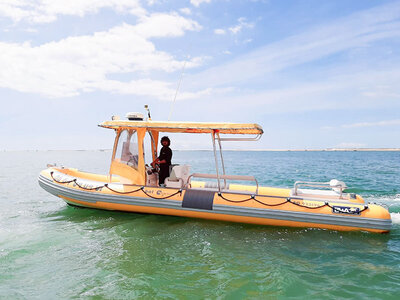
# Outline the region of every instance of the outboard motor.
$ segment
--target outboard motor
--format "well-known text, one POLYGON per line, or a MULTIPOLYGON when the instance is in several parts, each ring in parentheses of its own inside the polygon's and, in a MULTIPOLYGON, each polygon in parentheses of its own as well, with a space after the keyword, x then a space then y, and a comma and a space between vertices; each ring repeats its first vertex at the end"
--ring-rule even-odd
POLYGON ((347 185, 342 181, 340 181, 336 179, 331 179, 329 183, 330 187, 335 191, 339 193, 346 189, 347 187, 347 185))

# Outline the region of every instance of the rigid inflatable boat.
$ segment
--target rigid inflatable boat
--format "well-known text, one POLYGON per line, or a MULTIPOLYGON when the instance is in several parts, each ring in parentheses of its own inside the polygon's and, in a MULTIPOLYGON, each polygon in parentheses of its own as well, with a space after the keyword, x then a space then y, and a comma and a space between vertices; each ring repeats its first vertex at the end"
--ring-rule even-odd
POLYGON ((361 196, 345 192, 346 186, 343 182, 334 179, 329 182, 295 182, 293 188, 276 188, 259 186, 255 177, 247 175, 226 175, 221 145, 223 141, 258 140, 263 133, 261 126, 254 124, 182 122, 165 122, 153 121, 138 114, 129 116, 128 120, 122 120, 118 117, 100 124, 100 127, 113 129, 116 134, 109 173, 104 175, 83 172, 73 168, 59 167, 50 165, 40 173, 38 180, 41 187, 71 205, 109 210, 178 216, 277 226, 304 227, 349 231, 366 231, 380 233, 390 232, 391 227, 391 218, 387 209, 379 205, 366 203, 361 196), (165 185, 159 187, 157 170, 145 163, 145 149, 151 149, 152 162, 157 158, 157 148, 160 133, 176 133, 207 134, 211 135, 216 168, 216 174, 191 173, 189 165, 173 165, 169 177, 165 179, 165 185), (254 182, 247 185, 242 182, 254 182), (242 184, 235 184, 231 181, 238 182, 242 184))

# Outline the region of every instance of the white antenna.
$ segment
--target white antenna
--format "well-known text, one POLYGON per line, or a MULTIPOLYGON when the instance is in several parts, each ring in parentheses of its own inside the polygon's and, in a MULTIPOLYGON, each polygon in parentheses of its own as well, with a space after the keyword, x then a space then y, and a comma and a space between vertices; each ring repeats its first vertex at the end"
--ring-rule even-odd
POLYGON ((185 66, 187 61, 185 59, 183 66, 182 71, 178 85, 176 91, 174 99, 171 105, 170 111, 168 119, 169 122, 172 115, 173 110, 177 95, 180 87, 184 72, 185 66))

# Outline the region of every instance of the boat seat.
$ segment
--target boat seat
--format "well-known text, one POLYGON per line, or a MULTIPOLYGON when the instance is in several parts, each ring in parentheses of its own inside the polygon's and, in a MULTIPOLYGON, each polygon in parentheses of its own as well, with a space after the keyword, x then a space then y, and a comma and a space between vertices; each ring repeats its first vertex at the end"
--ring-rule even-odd
POLYGON ((169 177, 166 178, 164 182, 166 187, 177 188, 184 188, 186 184, 190 174, 190 165, 175 165, 173 167, 169 177))

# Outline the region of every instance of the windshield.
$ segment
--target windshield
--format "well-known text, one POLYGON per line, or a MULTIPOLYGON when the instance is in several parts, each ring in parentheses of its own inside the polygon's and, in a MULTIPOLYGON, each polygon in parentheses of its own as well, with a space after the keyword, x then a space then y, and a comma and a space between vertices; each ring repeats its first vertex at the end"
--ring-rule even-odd
POLYGON ((137 170, 138 168, 138 147, 136 131, 134 130, 125 130, 127 129, 121 131, 120 135, 119 135, 117 147, 115 155, 114 160, 128 165, 137 170))

